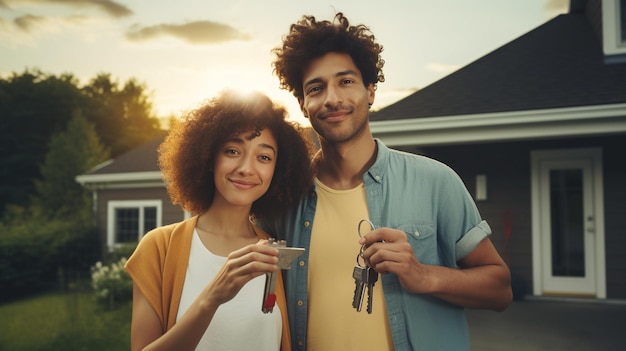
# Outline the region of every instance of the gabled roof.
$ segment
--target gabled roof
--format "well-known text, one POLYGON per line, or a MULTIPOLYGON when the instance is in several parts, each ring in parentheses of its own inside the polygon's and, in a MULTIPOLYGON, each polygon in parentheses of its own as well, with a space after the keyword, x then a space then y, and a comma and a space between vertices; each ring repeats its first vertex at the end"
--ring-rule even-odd
POLYGON ((162 177, 158 163, 158 147, 164 140, 166 133, 163 133, 146 143, 98 166, 85 174, 76 177, 77 182, 87 187, 94 188, 103 188, 110 187, 115 184, 116 187, 134 186, 132 187, 163 185, 162 177))
POLYGON ((626 103, 626 63, 605 64, 601 42, 584 13, 571 13, 557 17, 440 80, 381 110, 370 115, 370 121, 388 121, 443 116, 453 116, 548 109, 626 103))

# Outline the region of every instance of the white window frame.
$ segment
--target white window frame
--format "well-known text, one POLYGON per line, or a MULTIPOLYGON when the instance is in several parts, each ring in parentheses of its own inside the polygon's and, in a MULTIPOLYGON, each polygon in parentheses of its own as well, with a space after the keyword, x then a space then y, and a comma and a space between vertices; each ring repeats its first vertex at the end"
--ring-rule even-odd
POLYGON ((626 41, 621 41, 621 35, 620 0, 602 0, 603 45, 603 50, 605 55, 619 55, 626 54, 626 41))
POLYGON ((115 229, 116 210, 119 208, 139 208, 139 226, 137 236, 137 241, 139 241, 146 231, 144 227, 144 209, 147 207, 156 207, 156 226, 158 227, 162 225, 162 200, 117 200, 113 201, 109 201, 107 208, 107 246, 109 250, 111 250, 121 245, 115 241, 116 236, 115 229))

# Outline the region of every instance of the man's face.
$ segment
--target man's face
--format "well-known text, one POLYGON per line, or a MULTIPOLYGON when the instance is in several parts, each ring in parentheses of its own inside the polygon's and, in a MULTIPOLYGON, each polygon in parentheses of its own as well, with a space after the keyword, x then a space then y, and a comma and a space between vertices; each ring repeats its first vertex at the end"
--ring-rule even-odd
POLYGON ((373 84, 365 86, 360 72, 348 54, 331 52, 312 61, 303 74, 303 86, 304 98, 299 101, 304 115, 309 119, 312 126, 324 141, 331 143, 339 143, 348 141, 360 135, 367 130, 370 104, 374 101, 375 92, 373 84))

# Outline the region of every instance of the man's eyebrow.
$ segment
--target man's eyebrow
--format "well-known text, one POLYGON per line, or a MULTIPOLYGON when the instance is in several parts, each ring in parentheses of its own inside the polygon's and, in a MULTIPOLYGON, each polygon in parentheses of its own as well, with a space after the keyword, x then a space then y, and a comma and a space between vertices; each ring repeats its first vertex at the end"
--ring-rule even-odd
MULTIPOLYGON (((350 69, 349 70, 341 71, 337 72, 334 76, 337 77, 341 77, 349 75, 357 75, 359 74, 355 71, 350 69)), ((318 77, 306 81, 303 85, 305 87, 309 85, 322 82, 322 79, 318 77)))
POLYGON ((335 76, 335 77, 339 77, 349 75, 358 75, 358 73, 356 71, 352 70, 348 69, 350 70, 341 71, 336 73, 335 76))

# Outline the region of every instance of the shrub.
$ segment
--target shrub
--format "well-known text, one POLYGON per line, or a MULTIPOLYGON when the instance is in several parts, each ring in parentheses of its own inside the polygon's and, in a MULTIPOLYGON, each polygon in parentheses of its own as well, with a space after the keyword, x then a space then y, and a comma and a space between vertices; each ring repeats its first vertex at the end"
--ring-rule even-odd
POLYGON ((99 261, 91 268, 92 274, 92 286, 95 291, 96 300, 106 308, 113 309, 119 305, 129 301, 132 297, 132 280, 124 268, 127 259, 123 256, 119 261, 115 262, 108 266, 99 261))

